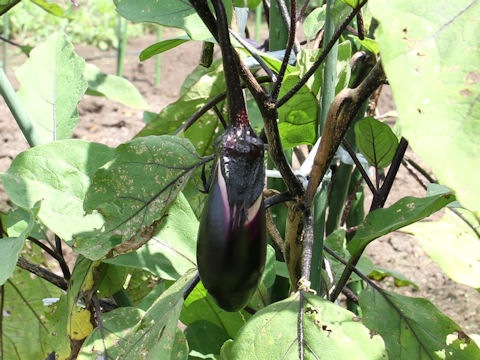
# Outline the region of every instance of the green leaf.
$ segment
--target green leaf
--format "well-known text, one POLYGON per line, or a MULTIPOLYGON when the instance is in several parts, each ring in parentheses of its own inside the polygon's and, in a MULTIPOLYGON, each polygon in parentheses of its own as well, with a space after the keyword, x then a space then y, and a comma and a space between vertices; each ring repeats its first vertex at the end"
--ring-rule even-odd
POLYGON ((117 147, 112 160, 97 171, 92 178, 92 183, 85 197, 84 208, 87 213, 97 210, 104 216, 105 222, 104 229, 78 234, 75 244, 78 252, 93 260, 97 260, 103 257, 113 249, 112 254, 123 254, 135 250, 152 238, 161 224, 169 205, 183 188, 190 175, 200 163, 200 159, 192 145, 188 140, 170 136, 149 136, 132 140, 117 147))
POLYGON ((303 23, 303 30, 305 34, 307 39, 312 39, 316 34, 316 33, 320 31, 324 25, 326 16, 326 12, 325 11, 326 7, 322 6, 315 9, 306 17, 303 23))
POLYGON ((344 3, 352 7, 352 8, 356 8, 359 4, 360 1, 358 0, 340 0, 344 3))
POLYGON ((127 106, 137 109, 147 109, 149 106, 143 97, 133 84, 123 77, 107 74, 101 71, 96 65, 90 64, 86 64, 85 71, 85 76, 88 83, 88 89, 86 93, 90 95, 102 96, 127 106))
POLYGON ((181 322, 188 325, 200 320, 206 320, 224 329, 230 337, 235 338, 238 330, 244 326, 250 316, 249 314, 244 311, 240 312, 226 312, 217 306, 213 298, 209 295, 201 282, 200 282, 189 295, 185 301, 180 318, 181 322))
POLYGON ((77 104, 85 92, 88 83, 83 76, 85 63, 83 59, 76 55, 72 44, 63 33, 54 33, 44 42, 31 51, 30 56, 25 63, 16 70, 15 74, 20 84, 20 88, 17 94, 40 137, 46 142, 69 138, 72 134, 78 120, 77 104))
MULTIPOLYGON (((155 118, 151 119, 148 123, 135 137, 141 137, 151 135, 158 135, 171 134, 176 130, 198 110, 216 95, 225 92, 226 87, 221 60, 217 60, 208 69, 198 66, 185 80, 181 89, 181 96, 178 100, 164 108, 155 118)), ((220 132, 218 131, 219 123, 216 114, 210 111, 201 116, 183 135, 192 142, 200 155, 206 155, 213 152, 213 145, 220 132)), ((221 102, 218 107, 221 108, 221 102)))
POLYGON ((100 273, 99 277, 97 281, 97 289, 99 293, 99 298, 108 297, 122 289, 129 274, 129 269, 111 264, 104 263, 100 265, 100 273))
MULTIPOLYGON (((4 304, 2 310, 2 329, 3 347, 2 351, 4 359, 44 359, 52 350, 55 340, 51 333, 51 328, 45 320, 45 314, 48 310, 42 300, 46 298, 54 298, 60 296, 61 290, 48 282, 28 272, 17 267, 14 271, 13 275, 4 285, 4 304)), ((26 247, 22 255, 32 263, 46 265, 43 256, 38 248, 29 249, 26 247)))
MULTIPOLYGON (((212 36, 203 22, 188 1, 166 0, 152 2, 151 0, 114 0, 118 13, 125 18, 134 22, 150 22, 165 26, 180 28, 186 31, 192 40, 196 40, 205 41, 205 40, 214 41, 212 36)), ((231 5, 226 7, 229 14, 229 19, 231 16, 231 5)))
POLYGON ((376 55, 378 55, 378 54, 380 50, 378 44, 375 40, 365 37, 363 40, 359 39, 358 40, 363 47, 369 51, 376 55))
POLYGON ((4 0, 0 1, 0 15, 2 15, 12 8, 14 6, 20 2, 22 0, 4 0))
POLYGON ((214 324, 208 321, 203 320, 199 320, 188 325, 184 332, 189 345, 189 349, 204 355, 212 354, 216 355, 220 354, 220 350, 224 342, 228 340, 229 337, 225 330, 214 324))
POLYGON ((480 351, 476 344, 463 332, 459 326, 433 306, 433 304, 427 300, 419 298, 411 298, 385 291, 383 295, 368 286, 359 296, 359 302, 364 316, 363 321, 368 328, 381 335, 385 342, 386 348, 390 359, 406 360, 417 359, 443 359, 468 360, 480 358, 480 351))
POLYGON ((377 120, 372 117, 366 117, 356 123, 354 128, 356 143, 359 149, 368 161, 370 165, 376 167, 377 169, 386 168, 391 162, 395 154, 398 143, 398 139, 388 125, 377 120))
POLYGON ((220 356, 219 360, 228 360, 232 359, 233 355, 232 351, 234 342, 232 339, 228 339, 223 345, 221 349, 220 356))
POLYGON ((168 39, 165 39, 150 46, 145 49, 141 52, 139 57, 140 61, 144 61, 154 56, 162 53, 180 45, 191 40, 191 39, 188 35, 184 35, 168 39))
POLYGON ((183 293, 192 280, 196 276, 196 271, 190 271, 177 281, 162 294, 144 314, 135 326, 131 327, 128 332, 123 334, 124 344, 119 350, 118 357, 125 360, 134 359, 138 359, 138 355, 142 353, 142 358, 147 359, 170 359, 175 349, 173 340, 175 339, 178 321, 183 302, 183 293))
POLYGON ((104 341, 102 338, 99 328, 97 328, 86 338, 78 355, 78 360, 97 360, 99 356, 104 353, 104 343, 110 359, 116 359, 120 349, 126 345, 126 341, 124 337, 118 335, 127 332, 139 322, 144 315, 144 311, 131 307, 121 307, 106 313, 102 314, 102 321, 104 336, 104 341))
POLYGON ((450 1, 446 3, 433 0, 418 1, 414 0, 377 0, 369 7, 373 14, 381 23, 375 35, 382 55, 382 62, 391 86, 399 115, 398 123, 402 134, 409 142, 414 151, 429 165, 438 178, 440 182, 455 190, 458 200, 466 207, 480 214, 480 189, 478 185, 480 142, 480 123, 478 119, 480 115, 480 74, 477 61, 480 57, 480 47, 474 44, 478 44, 480 2, 469 0, 450 1))
POLYGON ((17 236, 4 238, 0 238, 0 285, 2 285, 10 278, 14 271, 21 251, 23 247, 26 238, 33 230, 35 223, 35 218, 40 207, 36 206, 33 210, 25 209, 21 209, 27 214, 28 218, 27 222, 23 226, 24 230, 19 234, 17 236))
POLYGON ((404 197, 388 208, 384 208, 378 209, 370 213, 359 227, 351 241, 349 242, 347 247, 351 254, 355 256, 363 251, 363 250, 370 242, 379 237, 420 220, 431 215, 445 206, 449 203, 455 200, 454 196, 448 193, 444 193, 433 196, 422 198, 408 197, 404 197))
MULTIPOLYGON (((379 336, 370 336, 368 329, 363 326, 359 318, 352 313, 320 297, 305 293, 303 329, 305 345, 305 359, 378 359, 385 356, 383 342, 379 336)), ((292 360, 298 360, 297 322, 299 307, 299 297, 298 293, 287 299, 273 304, 256 313, 239 333, 231 349, 231 360, 259 359, 266 360, 275 360, 279 359, 292 360)))
POLYGON ((381 281, 388 277, 393 277, 394 281, 394 285, 398 287, 411 286, 416 290, 419 289, 418 285, 413 282, 409 280, 403 275, 395 271, 386 269, 379 267, 375 267, 369 274, 368 272, 368 277, 376 281, 381 281))
POLYGON ((57 4, 53 3, 50 3, 44 0, 30 0, 38 6, 43 9, 47 12, 55 16, 60 17, 67 17, 64 12, 62 8, 57 4))
MULTIPOLYGON (((316 133, 318 109, 318 103, 316 97, 307 86, 303 85, 295 96, 278 109, 279 122, 278 126, 282 143, 285 149, 289 149, 295 146, 303 144, 313 145, 316 140, 316 133)), ((280 98, 288 92, 299 80, 299 74, 290 74, 285 77, 280 90, 279 96, 280 98)))
POLYGON ((113 150, 104 145, 80 140, 68 139, 41 145, 22 152, 14 160, 6 173, 0 173, 0 177, 6 192, 11 200, 17 205, 24 208, 33 208, 36 202, 41 201, 38 217, 43 223, 62 239, 70 240, 75 233, 94 229, 102 226, 103 220, 98 213, 85 216, 83 208, 83 201, 90 183, 90 176, 113 156, 113 150))
MULTIPOLYGON (((337 229, 328 236, 327 237, 324 242, 326 246, 335 251, 339 255, 345 259, 349 259, 351 255, 347 249, 346 231, 343 229, 337 229)), ((338 282, 346 266, 328 254, 324 255, 329 259, 331 263, 332 271, 334 278, 334 282, 338 282)), ((358 270, 365 274, 369 274, 373 271, 375 267, 373 263, 367 256, 363 254, 360 258, 356 266, 358 270)), ((352 274, 349 280, 349 282, 357 281, 362 280, 356 274, 352 274)))
POLYGON ((198 221, 189 204, 182 193, 179 195, 167 211, 165 220, 158 231, 149 242, 136 251, 110 259, 105 260, 104 262, 132 268, 138 268, 146 270, 161 278, 169 280, 175 280, 188 270, 196 266, 196 244, 198 225, 198 221))
MULTIPOLYGON (((455 281, 476 288, 480 288, 480 239, 475 233, 471 227, 467 225, 464 221, 450 211, 447 211, 439 221, 425 222, 421 222, 411 225, 404 230, 411 233, 420 240, 420 243, 427 254, 444 270, 447 275, 455 281)), ((469 217, 467 212, 462 211, 462 215, 478 229, 479 224, 477 220, 470 216, 469 217)))

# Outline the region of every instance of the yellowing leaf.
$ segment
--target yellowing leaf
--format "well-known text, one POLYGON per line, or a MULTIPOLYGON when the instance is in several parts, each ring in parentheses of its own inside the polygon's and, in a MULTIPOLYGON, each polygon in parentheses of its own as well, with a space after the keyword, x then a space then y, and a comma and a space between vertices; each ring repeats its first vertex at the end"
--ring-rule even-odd
POLYGON ((77 309, 72 312, 70 321, 67 327, 67 332, 70 338, 74 340, 82 340, 88 336, 93 330, 93 327, 90 321, 91 312, 85 309, 77 309))

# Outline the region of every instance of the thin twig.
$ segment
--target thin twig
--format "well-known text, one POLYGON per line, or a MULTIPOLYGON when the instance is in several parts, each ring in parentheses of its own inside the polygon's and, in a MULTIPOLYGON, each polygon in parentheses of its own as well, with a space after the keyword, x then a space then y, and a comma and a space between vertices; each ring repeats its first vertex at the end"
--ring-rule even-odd
POLYGON ((351 13, 347 18, 334 33, 331 40, 329 41, 324 50, 312 66, 305 74, 296 85, 281 98, 275 104, 277 108, 281 107, 285 103, 304 85, 315 72, 325 59, 328 54, 347 26, 352 20, 360 10, 367 2, 369 0, 363 0, 351 13))
POLYGON ((399 143, 394 156, 391 164, 385 179, 381 187, 374 195, 370 209, 370 213, 371 212, 379 208, 383 207, 389 194, 401 163, 403 157, 408 146, 408 142, 402 137, 399 143))
POLYGON ((303 328, 304 306, 304 291, 300 289, 299 302, 299 308, 297 320, 297 329, 299 348, 299 360, 304 360, 304 333, 303 328))
POLYGON ((273 72, 258 54, 256 50, 247 42, 243 39, 235 32, 231 29, 229 29, 230 34, 244 47, 259 64, 264 71, 265 71, 272 81, 272 82, 276 82, 277 81, 277 77, 273 72))
MULTIPOLYGON (((274 83, 272 91, 271 96, 272 101, 274 101, 278 98, 279 90, 280 92, 280 87, 283 81, 292 49, 295 42, 296 28, 296 21, 290 21, 289 28, 289 35, 286 49, 284 57, 281 66, 277 81, 274 83)), ((291 8, 292 18, 296 19, 296 0, 291 0, 291 8)), ((278 2, 283 5, 285 6, 283 0, 278 2)), ((281 4, 280 7, 282 10, 282 6, 281 4)))
POLYGON ((375 194, 377 190, 359 160, 349 143, 344 138, 341 143, 349 154, 366 183, 373 195, 374 194, 375 194))
MULTIPOLYGON (((277 0, 279 6, 279 10, 282 17, 282 19, 286 28, 289 29, 296 25, 296 21, 292 22, 286 4, 284 0, 277 0)), ((296 54, 300 52, 301 50, 300 45, 294 36, 294 41, 293 48, 296 54)), ((296 19, 296 3, 295 5, 295 9, 292 13, 292 18, 296 19)), ((293 0, 291 0, 292 7, 293 9, 293 4, 297 1, 293 0)), ((289 57, 288 55, 287 60, 289 57)))
POLYGON ((32 273, 49 282, 61 289, 66 291, 68 287, 67 283, 64 278, 57 275, 38 265, 31 263, 20 255, 17 262, 17 266, 32 273))
POLYGON ((222 125, 225 130, 227 127, 227 123, 223 116, 223 115, 220 110, 219 110, 217 105, 214 105, 213 109, 218 118, 222 125))
POLYGON ((349 214, 354 200, 358 191, 359 191, 363 182, 363 178, 360 178, 357 183, 353 191, 350 195, 345 204, 344 209, 340 223, 340 227, 344 227, 342 226, 346 224, 346 222, 349 214))
POLYGON ((102 317, 102 313, 100 307, 99 300, 96 292, 94 292, 92 296, 97 322, 98 327, 102 341, 104 349, 104 359, 109 359, 107 348, 105 341, 105 336, 103 322, 102 317))
POLYGON ((308 6, 310 2, 310 0, 306 0, 303 5, 298 15, 297 16, 297 21, 301 21, 302 20, 308 6))
POLYGON ((347 298, 353 302, 358 305, 358 297, 350 288, 346 287, 345 286, 342 290, 342 292, 347 298))
POLYGON ((197 273, 193 279, 189 283, 184 291, 183 296, 184 300, 187 299, 187 298, 194 289, 199 282, 200 281, 200 277, 198 271, 197 273))
POLYGON ((26 238, 31 241, 33 243, 38 246, 51 256, 58 262, 61 269, 63 273, 64 277, 67 281, 69 280, 71 275, 68 266, 65 261, 63 257, 58 254, 58 253, 47 246, 44 243, 37 239, 31 236, 30 236, 26 238))
POLYGON ((419 172, 431 183, 438 183, 438 181, 431 176, 425 169, 416 162, 410 158, 409 157, 405 157, 405 161, 407 162, 414 168, 419 172))

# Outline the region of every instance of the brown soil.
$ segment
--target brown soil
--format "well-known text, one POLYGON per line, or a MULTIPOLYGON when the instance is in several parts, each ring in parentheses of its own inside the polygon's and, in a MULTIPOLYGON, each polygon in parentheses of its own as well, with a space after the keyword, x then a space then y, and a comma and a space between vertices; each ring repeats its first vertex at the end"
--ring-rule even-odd
MULTIPOLYGON (((425 253, 417 240, 403 233, 395 232, 379 239, 367 248, 367 253, 376 265, 398 271, 420 286, 420 291, 415 291, 411 288, 395 289, 400 293, 412 296, 420 296, 429 299, 446 314, 461 325, 467 333, 480 333, 480 323, 477 315, 480 311, 480 294, 475 290, 451 281, 425 253)), ((154 87, 154 58, 141 63, 136 55, 127 55, 125 65, 125 75, 140 91, 150 106, 150 111, 157 112, 169 103, 177 99, 182 81, 194 68, 198 63, 202 44, 191 42, 182 45, 162 55, 161 86, 154 87)), ((142 111, 131 109, 103 98, 86 95, 79 105, 80 118, 74 137, 102 143, 113 147, 128 140, 143 127, 142 111)), ((6 171, 14 157, 28 147, 5 103, 1 100, 0 105, 0 147, 0 171, 6 171)), ((424 192, 404 168, 401 168, 386 206, 407 195, 424 196, 424 192)), ((89 58, 106 73, 114 74, 116 70, 115 52, 105 53, 93 47, 87 46, 77 46, 76 51, 82 57, 89 58)), ((129 51, 138 52, 156 41, 152 35, 131 40, 128 46, 129 51)), ((13 70, 25 61, 25 56, 19 54, 11 59, 7 76, 17 86, 13 70)), ((394 107, 390 92, 386 91, 382 97, 380 106, 383 110, 394 107)), ((6 209, 6 197, 0 186, 0 209, 6 209)), ((167 30, 165 36, 171 35, 167 30)), ((16 50, 11 48, 10 54, 16 50)))

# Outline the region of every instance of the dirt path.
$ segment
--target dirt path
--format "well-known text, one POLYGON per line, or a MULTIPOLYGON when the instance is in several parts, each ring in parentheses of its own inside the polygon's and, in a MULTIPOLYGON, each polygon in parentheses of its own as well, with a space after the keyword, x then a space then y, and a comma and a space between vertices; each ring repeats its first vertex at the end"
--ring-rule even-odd
MULTIPOLYGON (((420 286, 420 291, 414 291, 411 287, 397 290, 402 294, 425 297, 430 300, 450 317, 460 324, 467 333, 480 333, 480 322, 477 314, 480 313, 480 294, 471 288, 459 285, 448 279, 439 268, 424 252, 416 239, 396 231, 376 241, 367 248, 367 253, 376 265, 398 271, 420 286)), ((186 43, 162 55, 162 68, 161 83, 159 87, 154 86, 154 59, 140 63, 136 54, 127 56, 125 66, 125 75, 140 91, 150 106, 150 111, 158 112, 166 105, 178 98, 181 83, 197 64, 200 56, 201 43, 186 43)), ((102 143, 113 147, 129 139, 143 127, 142 111, 134 110, 99 97, 85 96, 79 106, 80 119, 74 137, 102 143)), ((14 157, 20 152, 27 149, 27 145, 5 103, 0 100, 0 171, 6 171, 14 157)), ((406 195, 424 196, 424 192, 408 174, 402 167, 396 180, 387 206, 406 195)), ((96 59, 91 61, 107 73, 113 74, 116 70, 116 59, 113 52, 106 54, 93 47, 77 46, 76 51, 81 57, 96 59)), ((129 41, 128 52, 138 52, 156 41, 153 35, 129 41)), ((13 70, 25 61, 25 55, 16 55, 10 62, 10 67, 7 75, 16 86, 13 70)), ((6 208, 6 197, 0 187, 0 210, 6 208)), ((391 96, 387 94, 382 99, 384 108, 392 106, 391 96)), ((167 30, 164 36, 172 35, 167 30)))

